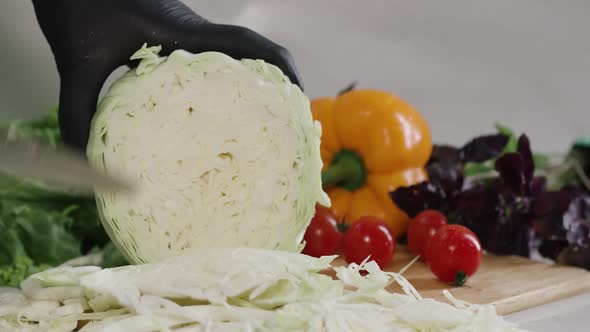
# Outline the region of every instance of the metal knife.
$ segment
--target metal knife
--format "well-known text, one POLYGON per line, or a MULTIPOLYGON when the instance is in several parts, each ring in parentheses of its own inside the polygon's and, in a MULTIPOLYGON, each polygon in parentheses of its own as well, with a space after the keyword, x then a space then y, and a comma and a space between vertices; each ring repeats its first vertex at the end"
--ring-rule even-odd
POLYGON ((129 191, 133 189, 130 181, 102 174, 96 170, 79 154, 65 148, 54 148, 36 141, 15 139, 9 139, 7 135, 0 135, 0 171, 13 175, 41 180, 48 183, 60 186, 76 191, 90 191, 97 189, 108 191, 129 191))

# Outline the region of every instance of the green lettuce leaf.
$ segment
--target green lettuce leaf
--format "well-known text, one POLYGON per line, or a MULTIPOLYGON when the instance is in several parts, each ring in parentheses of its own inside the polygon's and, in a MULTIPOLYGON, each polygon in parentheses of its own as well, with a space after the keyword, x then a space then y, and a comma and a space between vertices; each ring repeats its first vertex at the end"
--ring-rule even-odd
POLYGON ((33 260, 26 256, 18 256, 15 260, 14 264, 4 266, 0 268, 0 285, 2 285, 14 287, 18 287, 21 282, 29 276, 36 273, 43 271, 49 268, 49 265, 34 265, 33 260))
MULTIPOLYGON (((0 286, 16 286, 25 278, 32 274, 93 251, 102 250, 108 267, 127 264, 114 246, 109 245, 109 239, 100 222, 93 195, 66 192, 49 186, 41 182, 28 179, 14 177, 0 172, 0 286)), ((4 133, 13 139, 33 139, 56 147, 62 144, 57 121, 57 111, 55 110, 37 119, 30 121, 17 121, 0 126, 4 133)))

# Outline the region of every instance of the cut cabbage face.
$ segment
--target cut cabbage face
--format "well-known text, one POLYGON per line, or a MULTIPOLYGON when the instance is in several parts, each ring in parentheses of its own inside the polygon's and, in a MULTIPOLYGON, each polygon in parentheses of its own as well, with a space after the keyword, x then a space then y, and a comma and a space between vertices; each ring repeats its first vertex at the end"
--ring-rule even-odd
POLYGON ((142 60, 139 66, 115 82, 100 103, 92 124, 87 154, 92 165, 107 174, 124 176, 137 181, 138 191, 131 193, 97 191, 97 203, 102 222, 113 241, 131 263, 143 263, 157 261, 183 251, 199 248, 249 247, 293 251, 299 251, 304 232, 313 215, 316 201, 329 206, 329 200, 321 188, 320 125, 312 120, 308 98, 277 67, 258 60, 236 60, 217 52, 193 54, 178 49, 166 58, 158 56, 159 47, 149 48, 145 46, 132 57, 142 60))

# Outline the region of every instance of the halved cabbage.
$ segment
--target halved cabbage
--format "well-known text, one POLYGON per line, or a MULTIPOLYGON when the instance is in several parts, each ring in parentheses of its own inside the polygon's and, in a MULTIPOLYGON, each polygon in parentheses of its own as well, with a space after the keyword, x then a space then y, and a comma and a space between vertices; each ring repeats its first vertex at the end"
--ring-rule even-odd
POLYGON ((276 67, 259 60, 236 60, 221 53, 211 52, 192 54, 179 49, 166 58, 158 56, 159 48, 145 46, 132 57, 142 60, 137 69, 128 72, 112 85, 100 104, 93 120, 87 152, 90 162, 102 172, 128 177, 137 181, 138 189, 135 194, 97 191, 97 202, 102 222, 113 241, 131 263, 143 263, 157 261, 189 249, 203 248, 248 247, 293 251, 299 251, 304 232, 313 215, 316 201, 329 206, 329 200, 321 188, 320 125, 312 120, 308 98, 276 67))

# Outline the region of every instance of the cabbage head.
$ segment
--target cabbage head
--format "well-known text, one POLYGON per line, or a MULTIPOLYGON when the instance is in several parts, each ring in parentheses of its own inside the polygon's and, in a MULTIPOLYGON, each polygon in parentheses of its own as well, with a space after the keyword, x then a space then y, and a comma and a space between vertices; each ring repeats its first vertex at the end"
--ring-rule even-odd
POLYGON ((100 102, 93 120, 87 151, 88 159, 94 167, 107 174, 126 177, 137 183, 137 190, 132 193, 97 190, 97 204, 101 220, 112 240, 131 263, 141 263, 158 261, 190 249, 241 247, 273 249, 285 251, 298 251, 306 228, 313 217, 316 201, 329 206, 329 201, 321 186, 320 125, 312 119, 308 97, 276 67, 260 60, 236 60, 222 53, 212 52, 193 54, 179 49, 166 57, 157 56, 161 48, 145 46, 131 58, 141 60, 138 67, 129 71, 114 83, 100 102))

